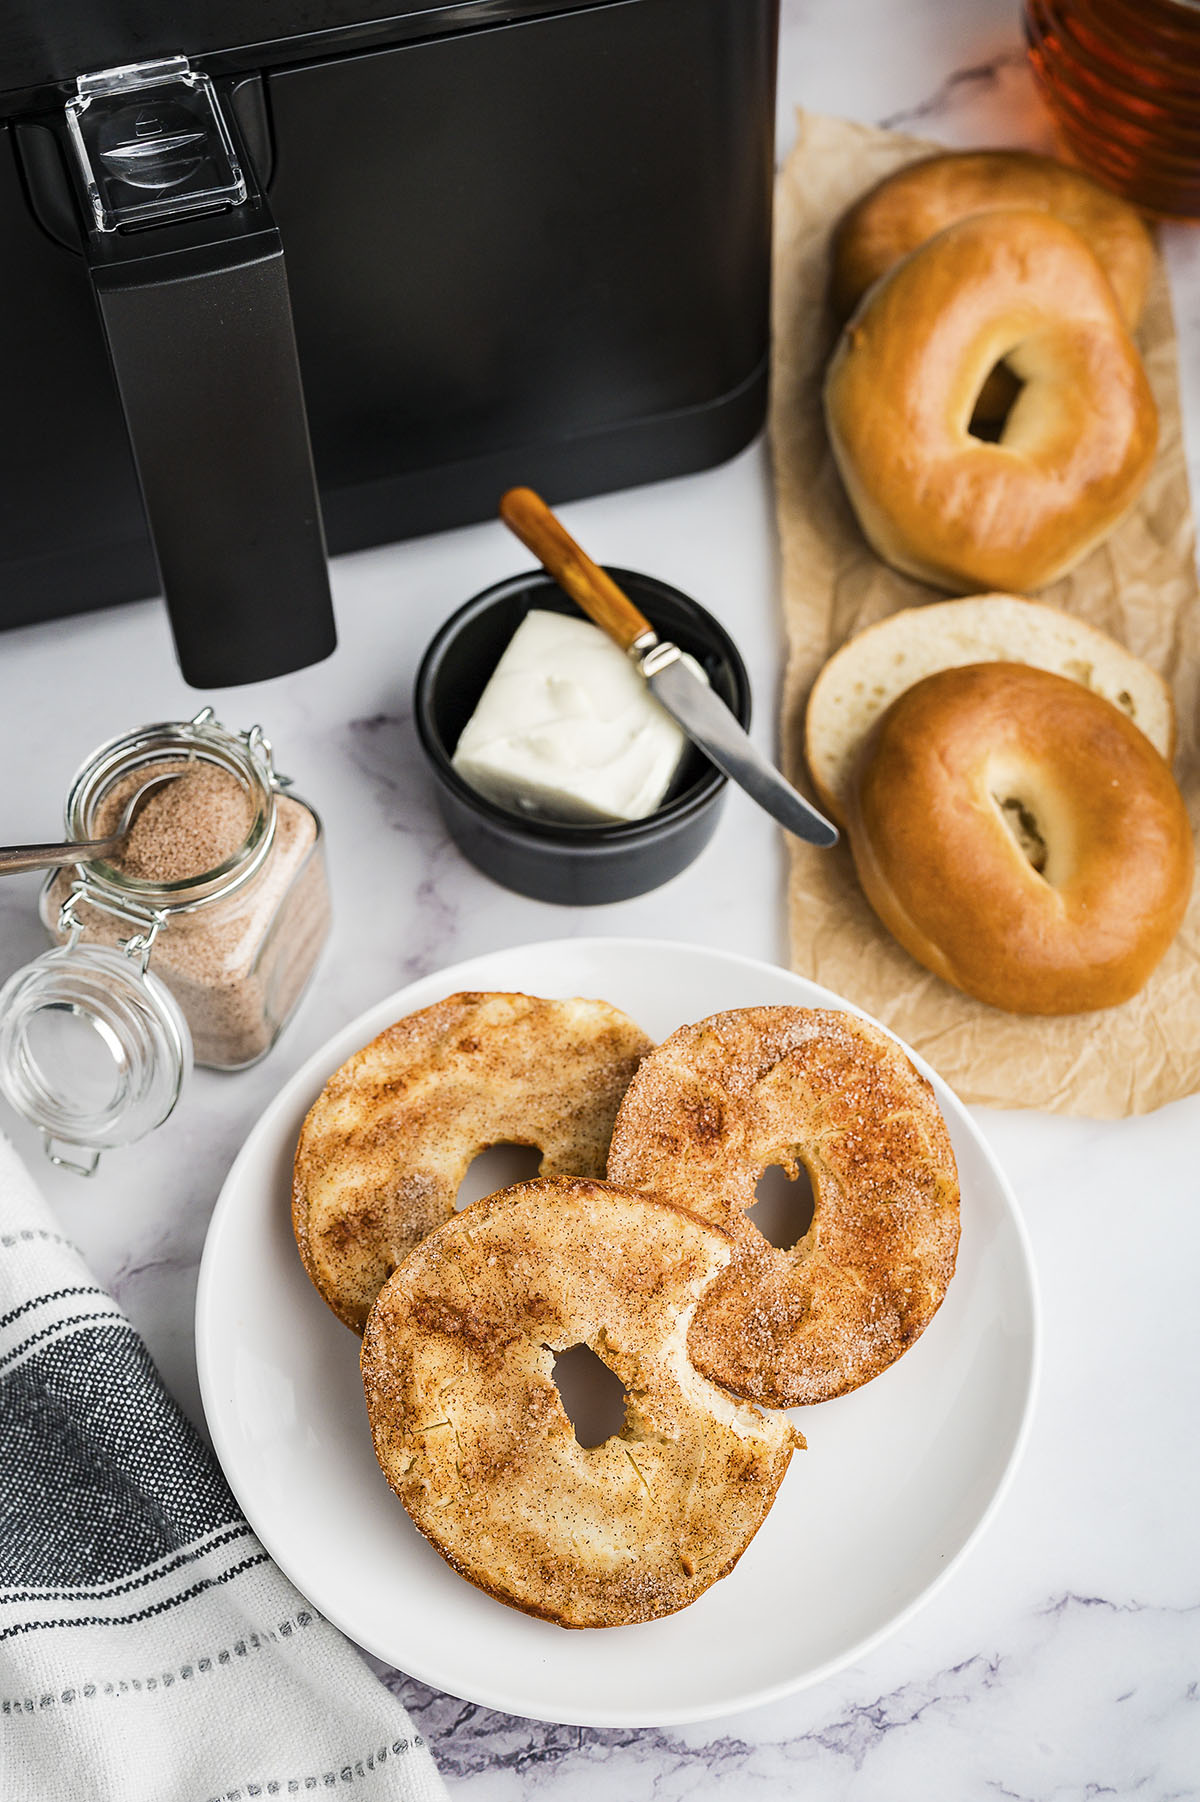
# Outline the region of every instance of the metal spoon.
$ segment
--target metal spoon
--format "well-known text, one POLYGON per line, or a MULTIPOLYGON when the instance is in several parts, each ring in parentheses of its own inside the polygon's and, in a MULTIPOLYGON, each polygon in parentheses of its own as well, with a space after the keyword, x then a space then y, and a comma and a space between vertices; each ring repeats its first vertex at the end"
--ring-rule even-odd
POLYGON ((118 850, 130 830, 139 811, 150 795, 182 774, 183 770, 176 772, 164 772, 151 777, 134 792, 122 812, 114 832, 101 838, 80 841, 9 847, 0 847, 0 876, 39 868, 64 866, 108 857, 118 850))

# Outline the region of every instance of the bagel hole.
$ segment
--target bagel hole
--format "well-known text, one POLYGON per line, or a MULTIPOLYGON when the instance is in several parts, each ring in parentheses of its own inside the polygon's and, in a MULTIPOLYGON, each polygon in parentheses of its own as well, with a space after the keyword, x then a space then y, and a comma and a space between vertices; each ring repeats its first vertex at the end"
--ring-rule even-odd
POLYGON ((762 1172, 755 1189, 756 1200, 744 1215, 771 1245, 780 1250, 790 1250, 806 1235, 812 1224, 815 1202, 811 1179, 803 1164, 799 1164, 797 1176, 793 1179, 782 1165, 771 1164, 762 1172))
POLYGON ((455 1202, 455 1211, 461 1211, 476 1201, 499 1190, 537 1177, 543 1154, 537 1146, 506 1143, 498 1143, 483 1150, 471 1162, 459 1187, 455 1202))
POLYGON ((1002 439, 1014 407, 1022 391, 1024 384, 1004 361, 995 364, 986 377, 976 398, 968 429, 969 435, 984 442, 995 443, 1002 439))
POLYGON ((1040 875, 1044 874, 1048 858, 1048 849, 1033 810, 1020 797, 995 795, 993 798, 1000 810, 1001 816, 1022 854, 1035 872, 1040 875))
POLYGON ((577 1343, 554 1355, 553 1376, 561 1402, 581 1447, 588 1449, 595 1448, 621 1432, 625 1423, 627 1396, 621 1381, 587 1344, 577 1343))

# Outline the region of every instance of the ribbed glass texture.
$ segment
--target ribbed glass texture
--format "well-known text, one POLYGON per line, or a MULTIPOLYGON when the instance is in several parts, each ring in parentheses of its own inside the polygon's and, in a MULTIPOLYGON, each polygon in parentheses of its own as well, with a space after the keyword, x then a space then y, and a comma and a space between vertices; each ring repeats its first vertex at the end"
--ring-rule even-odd
POLYGON ((1164 217, 1200 220, 1200 0, 1026 0, 1024 26, 1035 75, 1069 155, 1100 182, 1144 209, 1164 217))

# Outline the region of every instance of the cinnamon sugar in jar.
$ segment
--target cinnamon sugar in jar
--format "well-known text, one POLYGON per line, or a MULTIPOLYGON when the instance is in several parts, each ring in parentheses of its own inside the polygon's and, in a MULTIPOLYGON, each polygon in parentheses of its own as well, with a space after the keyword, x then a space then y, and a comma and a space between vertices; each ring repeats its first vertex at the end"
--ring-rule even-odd
POLYGON ((67 800, 65 829, 72 840, 101 837, 115 825, 130 797, 153 776, 171 777, 146 796, 112 861, 86 861, 52 874, 42 892, 40 912, 57 945, 11 976, 0 991, 0 1093, 41 1132, 52 1160, 88 1175, 103 1152, 134 1143, 167 1119, 182 1092, 193 1061, 228 1071, 242 1068, 266 1054, 298 1003, 329 930, 329 904, 320 821, 274 769, 269 743, 257 727, 241 734, 225 730, 207 709, 190 721, 146 727, 101 747, 76 776, 67 800))
POLYGON ((50 878, 42 895, 42 918, 57 938, 115 947, 130 938, 130 927, 154 934, 150 967, 177 1000, 190 1030, 196 1063, 229 1070, 250 1065, 268 1051, 300 998, 328 931, 329 907, 320 822, 309 805, 286 792, 286 780, 274 772, 269 744, 257 727, 242 735, 226 731, 207 709, 190 722, 147 727, 102 747, 78 773, 67 800, 67 835, 90 839, 110 832, 131 795, 154 775, 173 776, 146 799, 114 860, 77 865, 50 878))

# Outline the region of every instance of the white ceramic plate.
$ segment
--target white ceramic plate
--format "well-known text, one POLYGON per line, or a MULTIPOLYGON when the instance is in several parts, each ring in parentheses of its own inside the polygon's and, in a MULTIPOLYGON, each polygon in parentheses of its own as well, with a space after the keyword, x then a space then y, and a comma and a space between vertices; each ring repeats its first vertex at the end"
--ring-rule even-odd
POLYGON ((795 1456, 769 1517, 733 1572, 687 1609, 657 1623, 570 1633, 507 1608, 461 1580, 413 1527, 374 1462, 358 1371, 358 1342, 312 1290, 295 1250, 290 1223, 290 1166, 301 1120, 332 1070, 388 1023, 459 989, 514 989, 547 996, 599 996, 626 1010, 655 1038, 721 1009, 770 1003, 845 1006, 827 991, 770 965, 702 948, 636 940, 565 940, 504 950, 430 976, 377 1005, 339 1033, 298 1072, 256 1124, 229 1175, 211 1222, 200 1273, 196 1339, 203 1401, 219 1459, 246 1516, 282 1569, 322 1613, 367 1650, 435 1688, 517 1715, 579 1725, 644 1726, 699 1720, 767 1701, 831 1674, 895 1628, 944 1581, 993 1512, 1017 1461, 1028 1427, 1037 1367, 1037 1304, 1027 1242, 1011 1191, 964 1107, 935 1076, 962 1177, 962 1236, 957 1270, 943 1306, 917 1345, 874 1382, 842 1399, 796 1412, 810 1449, 795 1456))

